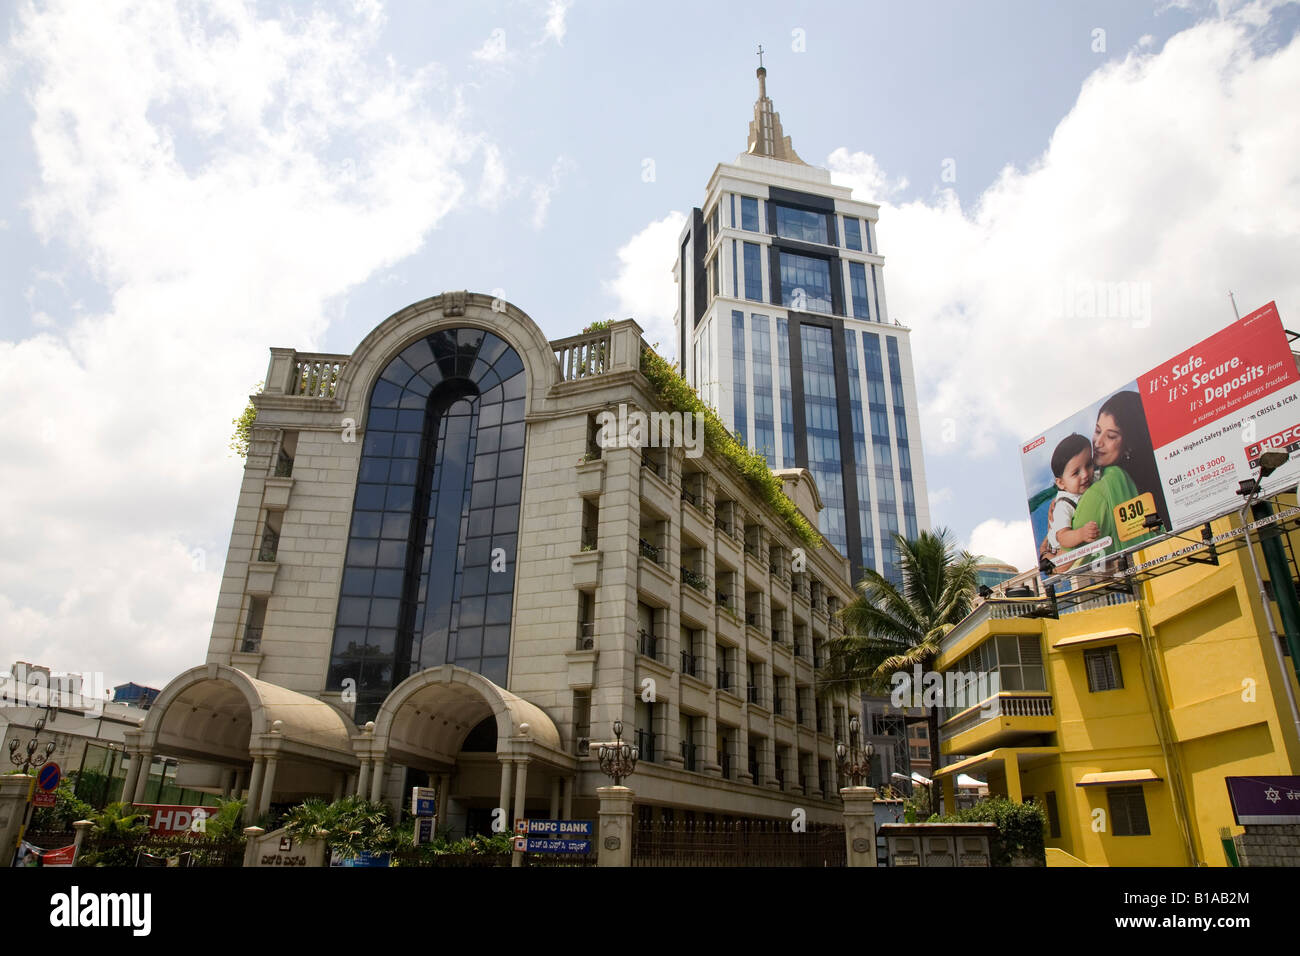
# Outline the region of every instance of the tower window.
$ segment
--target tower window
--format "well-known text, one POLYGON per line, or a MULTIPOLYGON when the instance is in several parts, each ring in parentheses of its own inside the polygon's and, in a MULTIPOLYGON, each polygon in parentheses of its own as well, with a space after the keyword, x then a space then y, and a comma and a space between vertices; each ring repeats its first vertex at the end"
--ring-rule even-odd
POLYGON ((849 250, 858 251, 862 251, 862 238, 860 225, 860 221, 855 217, 845 217, 843 221, 846 245, 849 250))
POLYGON ((756 232, 760 231, 759 226, 758 199, 751 197, 741 197, 741 226, 743 230, 756 232))

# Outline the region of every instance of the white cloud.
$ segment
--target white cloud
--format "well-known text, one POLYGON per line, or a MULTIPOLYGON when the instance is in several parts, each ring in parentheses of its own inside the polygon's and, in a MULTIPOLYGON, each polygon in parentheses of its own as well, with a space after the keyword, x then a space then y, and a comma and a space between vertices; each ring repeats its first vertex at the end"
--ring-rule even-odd
POLYGON ((561 46, 567 31, 566 21, 567 13, 572 4, 572 0, 549 0, 545 25, 541 43, 551 39, 561 46))
POLYGON ((406 74, 372 54, 383 23, 375 5, 360 4, 353 15, 305 14, 284 21, 260 17, 243 4, 143 2, 131 9, 67 0, 19 10, 10 49, 25 64, 38 175, 27 207, 40 237, 69 245, 105 288, 111 303, 102 314, 62 316, 59 329, 0 344, 0 401, 8 420, 0 473, 5 505, 0 538, 0 659, 25 658, 61 669, 107 671, 111 680, 162 681, 204 658, 242 466, 226 453, 232 417, 242 409, 250 384, 263 377, 269 343, 312 349, 336 303, 349 289, 412 254, 466 191, 461 172, 484 146, 480 138, 427 107, 434 70, 406 74))
POLYGON ((533 229, 539 230, 544 227, 552 195, 558 188, 562 177, 574 168, 573 162, 566 157, 560 156, 553 162, 548 180, 544 182, 534 182, 531 192, 532 211, 530 221, 533 229))
POLYGON ((506 60, 509 55, 509 51, 507 47, 505 32, 503 28, 495 28, 481 46, 471 54, 473 58, 486 63, 500 63, 506 60))
MULTIPOLYGON (((1300 323, 1300 278, 1292 265, 1300 256, 1300 182, 1293 173, 1300 132, 1289 111, 1281 107, 1300 85, 1300 38, 1279 50, 1254 50, 1260 9, 1254 6, 1221 20, 1203 22, 1171 37, 1159 53, 1136 52, 1091 74, 1042 156, 1025 171, 1008 167, 969 210, 951 192, 882 209, 878 248, 886 255, 891 317, 912 328, 927 454, 1011 454, 1016 441, 1032 435, 1233 320, 1226 292, 1233 289, 1244 312, 1276 298, 1284 322, 1300 323), (1070 297, 1099 283, 1124 283, 1150 302, 1149 313, 1071 319, 1070 297), (962 442, 943 444, 937 431, 945 418, 955 419, 962 442)), ((868 186, 883 182, 870 159, 836 150, 838 166, 862 171, 868 186)))
POLYGON ((1032 531, 1028 520, 1007 521, 994 518, 983 521, 972 530, 969 543, 965 548, 973 554, 991 557, 1011 564, 1021 570, 1025 570, 1035 565, 1036 561, 1032 531))
POLYGON ((851 152, 843 146, 833 151, 828 158, 827 165, 832 174, 832 180, 835 184, 852 188, 858 200, 870 202, 882 202, 896 195, 908 186, 906 178, 890 181, 873 155, 862 152, 851 152))
POLYGON ((641 325, 647 342, 659 343, 661 354, 670 359, 676 356, 673 316, 676 310, 677 287, 672 274, 678 239, 687 219, 683 213, 673 210, 662 219, 652 222, 628 240, 617 252, 619 264, 617 275, 604 283, 605 290, 617 299, 616 318, 632 317, 641 325))

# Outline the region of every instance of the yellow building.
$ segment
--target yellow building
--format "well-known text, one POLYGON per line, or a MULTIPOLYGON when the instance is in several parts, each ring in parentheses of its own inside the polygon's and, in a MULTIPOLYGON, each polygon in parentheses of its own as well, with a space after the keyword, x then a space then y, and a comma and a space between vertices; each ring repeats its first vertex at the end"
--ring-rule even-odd
MULTIPOLYGON (((1000 684, 971 707, 950 707, 941 726, 941 752, 950 762, 935 774, 950 808, 957 773, 986 774, 991 793, 1044 804, 1049 820, 1048 865, 1176 866, 1229 864, 1220 829, 1237 834, 1225 780, 1226 776, 1295 774, 1300 763, 1296 720, 1283 680, 1300 696, 1289 656, 1281 669, 1268 632, 1255 573, 1239 538, 1221 544, 1218 565, 1189 563, 1133 586, 1132 593, 1104 593, 1071 611, 1062 605, 1059 618, 1028 616, 1045 603, 995 599, 984 603, 946 637, 936 667, 951 684, 957 675, 998 674, 1000 684)), ((1185 546, 1194 535, 1164 541, 1134 555, 1137 566, 1185 546)), ((1300 541, 1299 520, 1292 516, 1282 536, 1292 577, 1300 541)), ((1216 536, 1240 525, 1234 515, 1212 523, 1216 536)), ((1295 505, 1294 493, 1276 501, 1280 512, 1295 505)), ((1267 573, 1257 534, 1252 534, 1262 573, 1267 573)))

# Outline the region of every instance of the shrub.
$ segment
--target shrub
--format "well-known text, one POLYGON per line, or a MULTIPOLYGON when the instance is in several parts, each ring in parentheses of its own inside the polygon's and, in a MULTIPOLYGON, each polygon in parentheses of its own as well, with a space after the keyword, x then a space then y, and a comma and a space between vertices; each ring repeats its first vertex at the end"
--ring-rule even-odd
POLYGON ((1013 856, 1024 856, 1034 861, 1035 865, 1045 865, 1045 848, 1044 835, 1047 821, 1044 809, 1035 803, 1020 804, 999 795, 983 800, 971 807, 937 818, 937 822, 952 823, 991 822, 997 825, 996 833, 990 841, 991 862, 993 866, 1010 866, 1013 856))

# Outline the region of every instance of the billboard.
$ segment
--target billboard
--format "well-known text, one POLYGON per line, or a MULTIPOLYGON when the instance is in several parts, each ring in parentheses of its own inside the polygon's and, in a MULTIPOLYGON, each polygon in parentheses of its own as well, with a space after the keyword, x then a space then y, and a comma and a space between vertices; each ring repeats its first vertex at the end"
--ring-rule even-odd
MULTIPOLYGON (((1164 531, 1181 531, 1240 508, 1239 481, 1257 476, 1259 458, 1266 450, 1300 451, 1300 374, 1274 303, 1268 304, 1101 398, 1023 445, 1021 457, 1032 527, 1039 556, 1049 558, 1057 572, 1101 569, 1110 557, 1143 544, 1161 532, 1146 528, 1148 515, 1157 514, 1164 531)), ((1299 454, 1275 472, 1276 488, 1300 480, 1299 454)))

